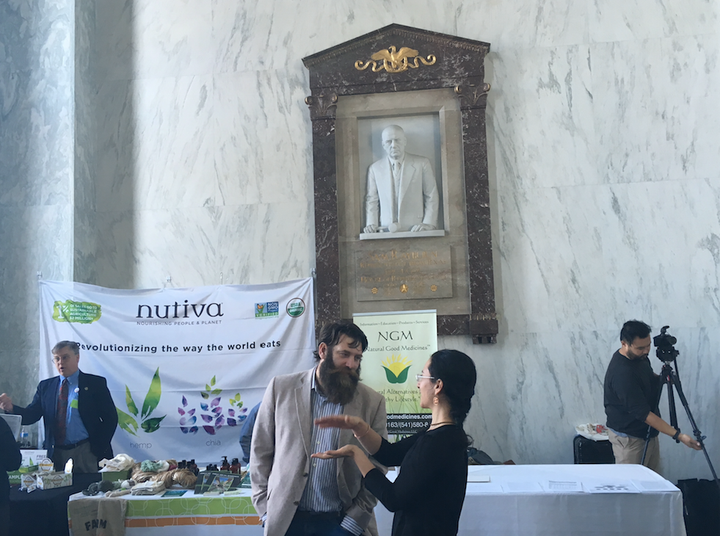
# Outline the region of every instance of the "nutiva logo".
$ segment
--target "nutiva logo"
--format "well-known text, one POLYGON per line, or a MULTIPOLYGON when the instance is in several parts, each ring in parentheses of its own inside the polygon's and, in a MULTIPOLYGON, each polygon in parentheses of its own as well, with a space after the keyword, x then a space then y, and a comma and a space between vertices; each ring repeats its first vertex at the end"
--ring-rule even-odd
POLYGON ((184 303, 180 304, 176 301, 174 304, 162 305, 154 305, 142 304, 138 305, 138 310, 136 318, 140 319, 145 318, 145 319, 160 318, 164 319, 173 318, 199 318, 203 316, 212 317, 221 317, 225 315, 222 312, 222 303, 194 304, 190 304, 188 300, 184 300, 184 303))

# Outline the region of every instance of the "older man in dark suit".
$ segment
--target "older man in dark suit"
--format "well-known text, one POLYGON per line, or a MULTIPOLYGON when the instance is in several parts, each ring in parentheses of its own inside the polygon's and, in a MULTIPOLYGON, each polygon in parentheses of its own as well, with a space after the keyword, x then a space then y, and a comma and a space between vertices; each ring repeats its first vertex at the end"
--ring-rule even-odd
POLYGON ((40 382, 32 402, 25 408, 14 405, 11 398, 5 392, 0 397, 0 409, 22 416, 22 424, 32 424, 43 418, 45 434, 44 444, 58 471, 63 468, 68 459, 73 458, 74 473, 97 473, 99 459, 113 457, 111 443, 118 421, 116 410, 104 377, 86 374, 79 370, 79 345, 71 341, 61 341, 52 349, 53 361, 60 375, 40 382))

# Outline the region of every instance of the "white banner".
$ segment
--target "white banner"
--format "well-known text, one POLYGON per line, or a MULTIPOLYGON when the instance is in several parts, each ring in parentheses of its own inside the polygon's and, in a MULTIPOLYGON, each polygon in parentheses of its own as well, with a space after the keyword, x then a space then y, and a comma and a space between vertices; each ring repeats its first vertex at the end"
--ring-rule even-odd
POLYGON ((411 434, 427 426, 430 421, 430 410, 421 408, 419 392, 417 388, 416 374, 421 374, 426 362, 437 349, 437 316, 435 310, 426 311, 355 314, 353 320, 363 331, 368 339, 369 346, 363 355, 362 377, 364 382, 385 397, 388 416, 388 433, 396 435, 411 434))
POLYGON ((138 461, 149 459, 195 459, 198 463, 219 462, 222 456, 241 457, 239 434, 241 426, 251 408, 260 401, 270 379, 276 375, 312 368, 314 361, 312 355, 315 345, 312 278, 284 283, 248 286, 229 285, 180 289, 116 290, 84 284, 40 281, 40 379, 58 374, 51 362, 51 349, 60 340, 71 340, 80 343, 80 370, 105 377, 118 411, 119 423, 113 442, 114 452, 128 454, 138 461))

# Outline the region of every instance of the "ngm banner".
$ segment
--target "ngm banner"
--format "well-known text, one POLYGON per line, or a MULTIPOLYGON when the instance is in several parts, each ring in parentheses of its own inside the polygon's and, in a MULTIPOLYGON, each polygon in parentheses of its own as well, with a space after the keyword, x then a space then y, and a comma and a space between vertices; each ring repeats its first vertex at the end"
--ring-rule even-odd
POLYGON ((374 364, 362 368, 362 380, 385 397, 388 416, 388 433, 399 435, 412 434, 425 427, 430 421, 430 410, 420 408, 420 399, 417 387, 416 374, 421 374, 426 362, 437 349, 437 336, 436 311, 426 311, 374 314, 356 314, 353 321, 363 330, 368 339, 368 348, 363 354, 363 364, 374 364))
POLYGON ((47 378, 57 374, 51 362, 51 349, 60 340, 73 340, 80 344, 80 370, 105 377, 117 409, 119 423, 113 442, 114 453, 127 453, 137 461, 148 459, 195 459, 199 462, 219 462, 222 456, 241 457, 238 433, 250 409, 259 402, 270 379, 276 375, 312 368, 315 345, 312 279, 304 279, 285 283, 249 286, 226 285, 179 289, 117 290, 83 284, 40 281, 40 353, 40 378, 47 378))

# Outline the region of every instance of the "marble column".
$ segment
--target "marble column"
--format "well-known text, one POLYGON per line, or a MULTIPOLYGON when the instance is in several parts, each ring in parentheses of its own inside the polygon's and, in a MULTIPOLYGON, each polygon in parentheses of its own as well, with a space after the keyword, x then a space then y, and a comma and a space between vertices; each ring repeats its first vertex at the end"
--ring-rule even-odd
POLYGON ((4 306, 0 321, 0 391, 15 394, 15 401, 21 404, 29 402, 37 382, 38 358, 38 312, 37 273, 48 279, 72 279, 73 249, 74 89, 74 0, 49 0, 40 2, 8 1, 0 3, 0 208, 0 291, 4 306))

